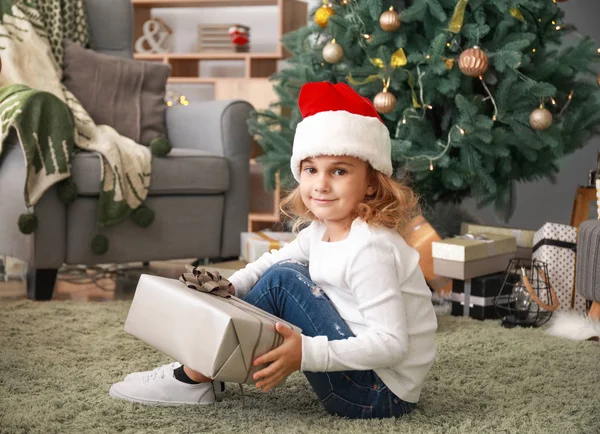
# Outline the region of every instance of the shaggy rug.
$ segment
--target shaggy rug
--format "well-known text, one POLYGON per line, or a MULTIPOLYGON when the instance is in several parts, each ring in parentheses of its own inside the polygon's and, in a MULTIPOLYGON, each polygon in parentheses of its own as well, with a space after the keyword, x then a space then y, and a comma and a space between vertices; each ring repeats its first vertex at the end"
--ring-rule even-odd
POLYGON ((412 415, 398 419, 378 420, 348 420, 328 415, 321 407, 304 377, 298 373, 291 376, 283 387, 265 394, 245 385, 246 409, 242 408, 241 396, 237 385, 230 385, 223 401, 211 406, 191 407, 149 407, 111 399, 108 395, 109 386, 130 372, 149 369, 171 360, 122 331, 130 302, 89 303, 20 301, 0 305, 0 433, 138 433, 143 432, 172 433, 334 433, 398 432, 408 433, 600 433, 600 395, 598 391, 600 345, 591 342, 566 340, 550 336, 539 329, 503 329, 496 320, 482 322, 466 318, 443 315, 439 317, 438 358, 426 382, 418 408, 412 415))

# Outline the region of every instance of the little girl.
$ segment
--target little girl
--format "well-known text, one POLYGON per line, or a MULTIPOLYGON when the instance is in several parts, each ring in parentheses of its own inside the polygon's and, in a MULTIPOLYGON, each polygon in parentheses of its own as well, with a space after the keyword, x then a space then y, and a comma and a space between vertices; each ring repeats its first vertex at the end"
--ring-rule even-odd
MULTIPOLYGON (((302 371, 328 413, 351 418, 385 418, 411 413, 419 399, 424 380, 435 359, 434 335, 437 323, 429 289, 419 267, 419 254, 405 243, 398 232, 416 211, 417 199, 409 188, 392 180, 391 145, 388 131, 371 103, 346 85, 321 82, 304 84, 298 97, 303 120, 297 125, 290 168, 299 185, 282 203, 288 214, 296 217, 295 227, 311 223, 297 234, 296 240, 279 250, 268 253, 231 276, 232 290, 238 297, 301 328, 302 335, 280 324, 275 328, 285 338, 282 345, 255 360, 255 365, 268 363, 267 367, 255 374, 256 386, 266 392, 282 382, 292 371, 302 371)), ((130 374, 125 381, 112 385, 110 392, 111 397, 144 403, 169 405, 213 403, 220 384, 176 362, 148 372, 130 374)))

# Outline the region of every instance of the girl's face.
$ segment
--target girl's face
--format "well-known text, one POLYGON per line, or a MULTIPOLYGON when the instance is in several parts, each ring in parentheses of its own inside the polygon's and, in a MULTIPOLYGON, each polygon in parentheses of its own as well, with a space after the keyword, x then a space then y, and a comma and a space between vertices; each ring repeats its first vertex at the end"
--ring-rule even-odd
POLYGON ((304 204, 313 214, 327 226, 334 225, 340 228, 349 228, 352 221, 352 216, 358 204, 367 196, 375 193, 375 186, 370 185, 368 163, 357 158, 346 156, 319 156, 303 160, 301 164, 300 187, 300 193, 304 204))

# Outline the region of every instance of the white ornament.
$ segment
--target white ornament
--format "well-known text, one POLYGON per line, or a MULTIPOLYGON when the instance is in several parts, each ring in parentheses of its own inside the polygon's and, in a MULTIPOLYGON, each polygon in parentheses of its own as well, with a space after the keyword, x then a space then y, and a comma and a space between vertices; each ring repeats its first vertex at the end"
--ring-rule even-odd
POLYGON ((145 22, 143 26, 143 34, 135 41, 135 50, 139 53, 165 53, 169 51, 168 47, 166 47, 166 40, 173 31, 160 19, 152 19, 145 22), (149 48, 146 48, 145 41, 149 48))

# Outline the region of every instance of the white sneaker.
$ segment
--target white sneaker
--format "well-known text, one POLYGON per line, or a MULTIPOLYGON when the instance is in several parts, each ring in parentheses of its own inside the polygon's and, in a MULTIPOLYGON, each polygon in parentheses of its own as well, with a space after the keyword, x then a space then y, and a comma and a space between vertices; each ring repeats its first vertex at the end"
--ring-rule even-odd
MULTIPOLYGON (((180 362, 171 362, 173 363, 163 365, 152 370, 148 371, 137 372, 131 373, 126 376, 123 381, 141 380, 154 372, 157 372, 163 369, 169 369, 174 370, 178 368, 182 365, 180 362)), ((215 395, 218 400, 222 400, 224 396, 226 391, 226 387, 224 382, 218 381, 213 381, 215 395)))
POLYGON ((112 385, 109 392, 110 396, 116 399, 122 399, 138 403, 150 405, 159 405, 174 406, 188 404, 211 404, 215 402, 215 395, 212 382, 196 384, 189 384, 181 382, 174 377, 173 368, 170 364, 161 367, 150 372, 148 375, 135 377, 127 381, 123 381, 112 385))

